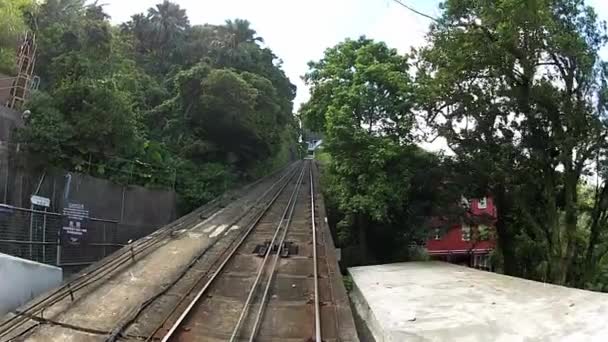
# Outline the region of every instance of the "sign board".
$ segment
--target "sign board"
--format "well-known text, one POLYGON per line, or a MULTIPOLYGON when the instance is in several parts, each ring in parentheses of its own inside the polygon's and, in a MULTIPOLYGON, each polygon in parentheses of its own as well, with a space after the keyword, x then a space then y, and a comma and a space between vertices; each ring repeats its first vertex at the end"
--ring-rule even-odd
POLYGON ((34 195, 32 195, 30 199, 31 199, 31 203, 32 205, 36 205, 48 208, 49 206, 50 208, 50 199, 45 197, 34 195))
POLYGON ((64 221, 61 233, 62 237, 62 241, 72 245, 79 245, 86 238, 89 213, 85 208, 83 204, 73 203, 68 203, 68 205, 63 209, 64 221))

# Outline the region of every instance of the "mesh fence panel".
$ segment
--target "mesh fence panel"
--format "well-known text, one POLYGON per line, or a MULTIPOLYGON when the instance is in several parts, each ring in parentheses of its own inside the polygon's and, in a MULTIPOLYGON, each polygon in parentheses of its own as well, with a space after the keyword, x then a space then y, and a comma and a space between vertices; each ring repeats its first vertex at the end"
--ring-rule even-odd
POLYGON ((56 264, 57 258, 57 240, 58 234, 61 224, 61 216, 57 214, 12 207, 0 205, 0 252, 11 255, 35 261, 50 264, 56 264))
POLYGON ((118 222, 92 218, 88 220, 87 229, 87 235, 84 241, 78 245, 71 245, 60 240, 59 235, 65 220, 63 215, 59 214, 4 205, 0 205, 0 252, 22 258, 48 264, 60 266, 67 265, 86 265, 97 261, 119 249, 127 240, 120 239, 118 222))

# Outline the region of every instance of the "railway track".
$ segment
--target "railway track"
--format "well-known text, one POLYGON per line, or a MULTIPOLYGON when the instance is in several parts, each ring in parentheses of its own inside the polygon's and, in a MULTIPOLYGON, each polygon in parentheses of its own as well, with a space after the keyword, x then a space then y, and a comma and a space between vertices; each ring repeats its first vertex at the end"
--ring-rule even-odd
POLYGON ((289 183, 264 208, 244 233, 227 246, 216 246, 223 249, 207 272, 199 274, 198 279, 181 296, 174 304, 161 310, 166 313, 161 320, 151 325, 145 323, 154 318, 152 314, 145 315, 126 332, 131 335, 145 335, 149 341, 322 341, 338 340, 336 325, 339 319, 335 310, 325 310, 323 317, 321 307, 332 300, 331 288, 327 273, 328 266, 317 240, 316 228, 315 193, 311 162, 306 162, 292 176, 289 183))

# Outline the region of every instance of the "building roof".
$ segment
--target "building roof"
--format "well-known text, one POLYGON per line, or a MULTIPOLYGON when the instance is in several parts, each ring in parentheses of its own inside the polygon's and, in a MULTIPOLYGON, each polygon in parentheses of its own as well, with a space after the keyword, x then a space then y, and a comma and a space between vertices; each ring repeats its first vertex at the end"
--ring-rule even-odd
POLYGON ((412 262, 383 265, 350 268, 349 272, 353 276, 354 289, 351 295, 356 309, 377 341, 558 341, 606 341, 608 334, 608 294, 594 292, 541 283, 439 262, 412 262))

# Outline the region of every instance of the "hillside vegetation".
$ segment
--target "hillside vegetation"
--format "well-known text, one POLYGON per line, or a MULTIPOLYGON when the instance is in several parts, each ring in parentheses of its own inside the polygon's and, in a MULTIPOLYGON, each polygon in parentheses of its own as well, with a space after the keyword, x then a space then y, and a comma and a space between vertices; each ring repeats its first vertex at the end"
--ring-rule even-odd
POLYGON ((281 62, 264 43, 246 19, 227 20, 223 25, 191 25, 185 10, 175 3, 166 1, 133 16, 128 22, 113 26, 100 3, 87 4, 84 0, 47 0, 35 5, 14 6, 12 0, 9 5, 22 11, 12 13, 37 34, 38 52, 35 74, 41 77, 41 88, 24 107, 32 112, 19 137, 41 166, 53 165, 126 183, 175 187, 183 201, 180 209, 185 212, 207 201, 238 182, 258 177, 298 156, 297 144, 298 130, 292 111, 295 89, 281 68, 281 62))

